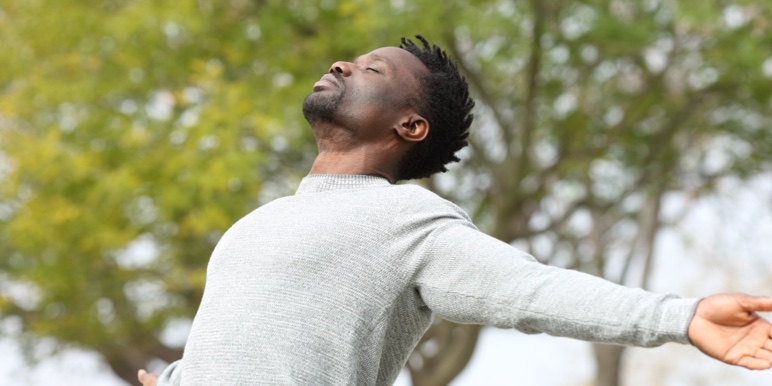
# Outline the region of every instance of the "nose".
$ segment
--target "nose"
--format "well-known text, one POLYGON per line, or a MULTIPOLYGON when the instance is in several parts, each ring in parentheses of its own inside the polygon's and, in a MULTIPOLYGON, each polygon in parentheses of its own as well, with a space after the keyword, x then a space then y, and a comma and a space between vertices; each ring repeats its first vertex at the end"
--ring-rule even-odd
POLYGON ((343 76, 350 76, 352 72, 351 65, 352 67, 353 63, 352 63, 340 61, 333 63, 329 70, 330 74, 336 72, 342 75, 343 76))

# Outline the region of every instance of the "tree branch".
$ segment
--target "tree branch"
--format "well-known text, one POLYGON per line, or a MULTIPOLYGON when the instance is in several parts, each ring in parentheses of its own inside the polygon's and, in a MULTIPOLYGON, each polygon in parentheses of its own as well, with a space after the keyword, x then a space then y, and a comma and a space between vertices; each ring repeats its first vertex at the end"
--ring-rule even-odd
POLYGON ((497 103, 497 99, 488 88, 479 73, 466 63, 465 56, 461 51, 459 47, 458 42, 455 36, 451 35, 450 40, 451 40, 450 49, 453 56, 458 59, 458 66, 465 75, 468 82, 477 93, 481 102, 490 108, 494 119, 502 133, 502 137, 507 145, 512 143, 511 131, 506 128, 515 126, 515 122, 508 120, 500 110, 497 103))

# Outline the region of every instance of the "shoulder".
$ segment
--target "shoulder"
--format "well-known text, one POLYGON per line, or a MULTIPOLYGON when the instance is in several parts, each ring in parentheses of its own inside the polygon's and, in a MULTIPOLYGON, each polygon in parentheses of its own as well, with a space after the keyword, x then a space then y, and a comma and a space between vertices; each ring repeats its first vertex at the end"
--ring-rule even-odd
POLYGON ((454 203, 421 186, 410 184, 404 184, 402 185, 394 185, 390 188, 395 190, 401 198, 401 202, 399 206, 402 212, 406 214, 423 214, 435 217, 454 218, 471 224, 472 222, 470 217, 464 210, 454 203))

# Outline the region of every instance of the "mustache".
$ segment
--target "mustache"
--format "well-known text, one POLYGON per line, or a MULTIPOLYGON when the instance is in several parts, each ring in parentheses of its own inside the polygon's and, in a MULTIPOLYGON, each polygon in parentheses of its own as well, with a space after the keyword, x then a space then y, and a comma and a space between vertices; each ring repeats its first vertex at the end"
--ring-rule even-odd
POLYGON ((334 71, 333 72, 329 72, 328 74, 333 76, 336 82, 339 86, 343 86, 344 82, 344 78, 343 75, 338 72, 334 71))

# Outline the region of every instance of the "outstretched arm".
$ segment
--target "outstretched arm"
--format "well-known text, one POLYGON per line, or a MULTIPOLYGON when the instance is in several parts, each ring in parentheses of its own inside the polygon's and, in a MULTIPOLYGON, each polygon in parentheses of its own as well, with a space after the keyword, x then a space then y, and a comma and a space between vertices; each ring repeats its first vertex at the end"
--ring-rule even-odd
POLYGON ((688 329, 688 336, 693 345, 709 356, 729 364, 740 366, 755 370, 760 370, 772 368, 772 324, 755 313, 772 311, 772 297, 758 297, 741 294, 722 294, 711 296, 701 301, 698 305, 688 329))

